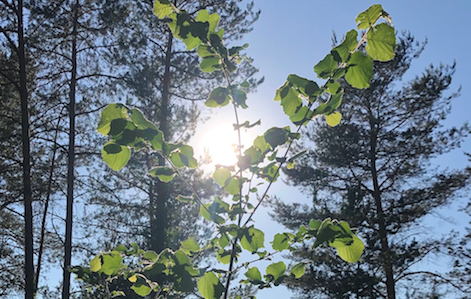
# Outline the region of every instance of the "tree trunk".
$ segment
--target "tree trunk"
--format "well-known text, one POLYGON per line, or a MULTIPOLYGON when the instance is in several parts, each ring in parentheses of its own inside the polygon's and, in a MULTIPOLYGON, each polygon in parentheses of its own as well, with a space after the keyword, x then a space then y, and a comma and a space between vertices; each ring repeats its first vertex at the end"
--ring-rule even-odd
POLYGON ((370 167, 374 189, 373 192, 374 199, 377 212, 377 220, 379 228, 379 234, 381 245, 381 250, 383 262, 383 267, 386 277, 387 299, 396 299, 395 290, 395 283, 390 251, 383 208, 382 205, 381 194, 378 179, 376 164, 376 155, 377 133, 376 126, 372 121, 371 125, 370 148, 370 167))
POLYGON ((38 289, 39 279, 42 263, 42 258, 44 250, 45 235, 46 229, 46 225, 47 215, 52 189, 53 176, 55 168, 55 161, 58 145, 57 147, 57 142, 60 122, 62 118, 59 116, 57 123, 53 146, 52 158, 47 187, 46 199, 44 208, 42 221, 38 255, 36 270, 35 280, 34 285, 34 292, 36 293, 38 289))
MULTIPOLYGON (((168 222, 166 202, 168 199, 168 187, 166 183, 161 182, 158 180, 152 180, 150 188, 151 193, 150 197, 152 201, 151 204, 154 208, 154 218, 151 222, 151 240, 152 248, 158 252, 159 252, 168 246, 166 238, 168 222)), ((170 133, 168 127, 169 90, 171 77, 171 64, 173 40, 173 36, 169 30, 165 60, 165 68, 162 83, 162 95, 159 118, 159 128, 163 133, 165 140, 168 141, 170 133)), ((159 155, 158 162, 158 166, 165 166, 165 159, 159 155)), ((163 150, 166 151, 165 144, 163 150)))
POLYGON ((79 0, 76 0, 74 7, 73 29, 72 36, 72 64, 69 99, 69 135, 68 158, 67 189, 66 220, 65 247, 64 256, 63 279, 62 299, 68 299, 70 295, 70 274, 69 269, 71 264, 72 244, 73 205, 74 193, 74 173, 75 151, 75 123, 76 89, 77 67, 77 28, 78 18, 79 0))
POLYGON ((25 298, 30 299, 34 298, 34 276, 33 253, 33 221, 32 202, 31 179, 30 150, 30 129, 29 118, 28 95, 27 84, 25 47, 23 21, 23 0, 18 0, 18 9, 17 13, 18 21, 18 26, 17 30, 18 36, 18 49, 20 82, 19 89, 21 101, 22 129, 23 181, 23 187, 25 227, 25 298))

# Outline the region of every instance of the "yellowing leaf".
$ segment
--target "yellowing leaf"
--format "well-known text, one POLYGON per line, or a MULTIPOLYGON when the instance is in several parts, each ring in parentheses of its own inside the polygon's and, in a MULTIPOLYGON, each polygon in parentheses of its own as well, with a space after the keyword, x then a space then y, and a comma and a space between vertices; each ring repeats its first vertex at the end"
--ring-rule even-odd
POLYGON ((129 276, 128 280, 133 283, 137 281, 137 277, 138 276, 134 275, 130 277, 129 276))
POLYGON ((332 127, 337 125, 340 123, 342 116, 340 112, 336 111, 330 114, 325 116, 327 124, 332 127))

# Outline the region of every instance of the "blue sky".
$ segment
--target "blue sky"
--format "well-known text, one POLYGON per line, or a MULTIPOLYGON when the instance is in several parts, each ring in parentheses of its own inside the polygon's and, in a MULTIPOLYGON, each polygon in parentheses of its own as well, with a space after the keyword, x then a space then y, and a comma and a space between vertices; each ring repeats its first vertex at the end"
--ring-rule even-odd
MULTIPOLYGON (((290 1, 272 0, 255 0, 255 6, 263 11, 259 20, 254 26, 254 30, 241 43, 250 43, 247 54, 254 59, 254 65, 260 69, 260 76, 265 76, 265 82, 258 88, 258 92, 250 95, 247 102, 250 108, 246 111, 241 112, 241 121, 262 119, 262 126, 255 130, 255 134, 260 134, 270 127, 288 125, 289 121, 277 103, 273 102, 276 89, 283 84, 289 74, 295 74, 311 79, 318 80, 312 68, 330 51, 332 32, 336 33, 339 39, 348 31, 355 28, 355 17, 371 5, 378 3, 390 14, 397 31, 407 30, 420 42, 429 40, 421 57, 414 62, 405 79, 412 78, 420 73, 432 63, 436 65, 457 63, 457 69, 448 95, 457 90, 461 85, 461 96, 453 101, 451 113, 445 123, 446 126, 459 125, 469 120, 468 112, 471 106, 471 86, 468 82, 471 65, 469 54, 471 46, 470 34, 471 24, 471 0, 439 1, 386 1, 376 2, 360 0, 352 1, 322 1, 294 0, 290 1)), ((459 168, 469 163, 462 151, 471 152, 471 141, 463 143, 462 149, 435 160, 434 164, 440 167, 459 168)), ((310 199, 293 188, 278 182, 270 192, 287 202, 309 203, 310 199)), ((466 199, 442 211, 444 216, 455 214, 455 226, 439 219, 434 221, 440 225, 455 229, 469 222, 469 217, 456 211, 465 204, 466 199)), ((268 210, 261 210, 257 218, 257 226, 267 232, 266 245, 270 246, 268 242, 282 227, 271 221, 267 215, 268 210)), ((211 120, 201 127, 201 133, 206 128, 223 123, 233 118, 232 108, 222 108, 210 114, 211 120)), ((260 291, 256 298, 289 298, 290 294, 284 287, 260 291)), ((197 134, 195 141, 202 136, 197 134)))

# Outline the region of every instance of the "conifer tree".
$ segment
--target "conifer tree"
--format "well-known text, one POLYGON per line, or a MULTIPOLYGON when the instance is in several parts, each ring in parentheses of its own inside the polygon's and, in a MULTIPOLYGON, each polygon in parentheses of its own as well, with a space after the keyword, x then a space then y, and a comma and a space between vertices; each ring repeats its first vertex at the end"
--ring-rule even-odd
POLYGON ((436 235, 426 235, 420 221, 436 208, 449 204, 468 183, 470 173, 468 169, 450 170, 431 169, 430 160, 458 148, 469 130, 466 125, 456 128, 443 128, 443 122, 450 110, 451 101, 458 94, 447 92, 455 69, 455 65, 430 66, 420 75, 402 85, 401 80, 415 58, 419 56, 425 46, 417 44, 410 35, 404 35, 398 44, 395 57, 391 62, 375 63, 373 79, 369 88, 355 92, 346 84, 341 85, 346 91, 340 111, 343 116, 342 122, 334 128, 326 126, 322 121, 317 122, 308 129, 305 145, 312 143, 316 145, 294 168, 285 170, 291 183, 299 187, 313 198, 313 207, 285 204, 280 200, 274 202, 274 218, 287 227, 294 229, 311 218, 322 219, 329 217, 345 220, 358 230, 358 234, 367 243, 362 263, 348 265, 337 258, 331 248, 313 252, 306 246, 292 253, 291 259, 296 260, 308 260, 312 263, 307 274, 299 281, 292 281, 287 284, 303 298, 396 298, 399 286, 409 280, 422 279, 429 281, 449 282, 444 274, 426 270, 422 271, 412 267, 425 258, 438 253, 455 243, 452 238, 441 238, 436 235))

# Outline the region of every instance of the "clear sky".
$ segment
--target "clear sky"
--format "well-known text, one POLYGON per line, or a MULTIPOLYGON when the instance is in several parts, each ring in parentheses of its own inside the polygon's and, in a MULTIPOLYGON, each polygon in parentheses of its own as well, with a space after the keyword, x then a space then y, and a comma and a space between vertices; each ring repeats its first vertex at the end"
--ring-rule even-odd
MULTIPOLYGON (((462 124, 470 119, 468 115, 471 105, 471 87, 469 83, 471 64, 469 57, 471 45, 471 0, 432 1, 412 0, 406 1, 400 0, 375 2, 362 0, 349 1, 345 0, 329 1, 301 0, 254 0, 256 8, 262 9, 262 13, 252 32, 241 43, 249 42, 250 46, 247 51, 248 56, 254 58, 254 65, 260 69, 260 76, 265 76, 265 82, 258 88, 258 92, 250 95, 247 103, 250 108, 242 112, 241 121, 262 119, 262 126, 256 130, 256 134, 260 134, 270 127, 288 125, 289 121, 277 103, 273 102, 276 89, 282 85, 288 75, 293 73, 307 78, 318 80, 312 68, 330 51, 332 32, 336 33, 339 39, 348 31, 355 28, 355 17, 371 5, 378 3, 391 15, 395 27, 398 32, 408 30, 420 43, 426 39, 428 43, 421 57, 414 62, 406 78, 411 78, 421 73, 431 63, 436 65, 457 63, 457 69, 449 93, 456 92, 461 85, 461 96, 453 101, 451 113, 445 124, 449 126, 462 124)), ((435 164, 441 167, 458 168, 469 163, 462 151, 471 152, 471 143, 468 139, 461 149, 436 160, 435 164)), ((286 202, 309 203, 311 199, 279 181, 271 191, 286 202)), ((266 231, 266 246, 270 247, 269 241, 282 227, 271 221, 267 215, 267 210, 262 210, 257 218, 257 226, 266 231)), ((227 107, 211 113, 211 120, 200 129, 212 127, 226 123, 233 118, 232 110, 227 107)), ((262 291, 257 294, 258 299, 289 298, 291 294, 285 289, 276 288, 262 291)), ((450 207, 443 213, 458 215, 455 220, 457 224, 466 225, 470 218, 456 211, 465 204, 465 200, 450 207)), ((194 140, 202 140, 202 132, 194 140)), ((196 150, 200 152, 199 145, 195 144, 196 150)), ((440 225, 449 225, 439 220, 440 225)), ((450 227, 460 229, 458 225, 450 227)))

